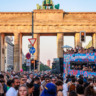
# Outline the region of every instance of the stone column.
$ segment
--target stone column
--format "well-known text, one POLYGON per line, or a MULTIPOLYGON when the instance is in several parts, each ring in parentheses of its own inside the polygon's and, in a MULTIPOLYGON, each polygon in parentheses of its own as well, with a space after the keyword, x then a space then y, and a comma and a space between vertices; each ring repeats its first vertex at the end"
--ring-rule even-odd
POLYGON ((0 71, 5 71, 5 35, 4 34, 0 34, 0 71))
MULTIPOLYGON (((38 64, 39 64, 39 60, 40 52, 40 34, 34 34, 34 38, 36 38, 37 39, 34 45, 34 46, 36 50, 35 54, 34 52, 35 58, 35 60, 38 60, 38 64)), ((40 71, 40 65, 38 65, 38 69, 36 70, 40 71)))
POLYGON ((63 40, 64 42, 63 37, 63 33, 57 33, 57 58, 63 58, 63 50, 62 45, 63 47, 63 40))
POLYGON ((1 51, 2 53, 1 48, 2 50, 1 45, 1 33, 0 36, 0 72, 1 70, 1 51))
POLYGON ((17 71, 15 72, 20 71, 19 60, 19 55, 20 57, 19 50, 19 34, 18 33, 14 33, 14 71, 17 71))
POLYGON ((75 47, 80 46, 81 48, 82 44, 80 42, 80 33, 75 33, 75 47))
POLYGON ((19 62, 19 66, 21 70, 22 68, 22 34, 20 32, 19 39, 19 57, 20 55, 19 62))
POLYGON ((95 32, 92 36, 92 45, 96 50, 96 34, 95 32))
POLYGON ((40 48, 40 34, 34 34, 34 38, 36 38, 37 39, 34 45, 34 46, 36 50, 35 54, 34 52, 35 57, 35 61, 36 60, 40 61, 39 60, 40 48))

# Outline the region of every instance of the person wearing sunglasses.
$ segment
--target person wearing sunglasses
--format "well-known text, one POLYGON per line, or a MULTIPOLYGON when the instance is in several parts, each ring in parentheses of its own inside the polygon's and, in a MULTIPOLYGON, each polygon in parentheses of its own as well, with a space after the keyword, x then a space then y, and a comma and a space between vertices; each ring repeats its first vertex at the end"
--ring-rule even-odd
POLYGON ((22 75, 20 78, 20 85, 26 84, 26 81, 24 77, 22 75))
POLYGON ((56 82, 56 78, 54 76, 52 79, 52 83, 55 84, 56 82))

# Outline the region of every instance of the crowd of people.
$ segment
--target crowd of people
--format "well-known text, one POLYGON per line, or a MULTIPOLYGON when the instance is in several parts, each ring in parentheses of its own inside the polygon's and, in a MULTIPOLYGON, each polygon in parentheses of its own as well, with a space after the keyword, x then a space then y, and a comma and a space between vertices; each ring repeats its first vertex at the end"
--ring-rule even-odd
POLYGON ((92 72, 96 72, 96 64, 93 65, 95 66, 87 66, 86 64, 86 66, 82 64, 72 64, 70 69, 75 70, 80 70, 92 72))
MULTIPOLYGON (((83 62, 82 62, 78 60, 78 62, 76 61, 75 60, 74 65, 73 63, 72 65, 70 61, 71 66, 71 68, 69 69, 80 70, 94 72, 96 72, 96 68, 95 59, 94 62, 92 61, 89 62, 86 57, 84 60, 83 58, 83 62)), ((78 46, 77 47, 73 49, 74 48, 68 49, 65 51, 64 50, 64 54, 74 54, 73 58, 74 56, 75 58, 75 54, 82 53, 86 53, 84 54, 88 53, 92 53, 96 52, 96 49, 93 47, 88 48, 88 49, 78 46)))
POLYGON ((87 77, 83 77, 83 75, 81 75, 77 78, 74 76, 72 76, 68 75, 65 82, 63 86, 64 96, 96 96, 96 77, 94 77, 94 76, 89 78, 87 77))
POLYGON ((79 46, 75 47, 74 49, 72 48, 67 48, 67 50, 63 52, 66 54, 70 54, 81 53, 91 53, 96 52, 96 49, 93 47, 88 48, 84 48, 79 46))
POLYGON ((51 73, 50 72, 46 72, 42 73, 41 71, 41 73, 36 71, 37 72, 29 72, 31 73, 25 72, 13 72, 9 73, 9 72, 4 73, 6 72, 1 72, 0 75, 0 96, 63 96, 63 93, 61 92, 63 89, 63 77, 60 75, 51 75, 51 73))
POLYGON ((13 71, 10 73, 6 72, 5 74, 5 72, 1 72, 0 75, 0 96, 96 96, 96 80, 95 76, 94 78, 87 78, 86 76, 86 78, 81 75, 77 78, 74 76, 70 76, 69 74, 66 78, 66 80, 63 80, 63 76, 59 74, 55 75, 57 74, 53 74, 50 72, 29 72, 31 73, 25 72, 13 72, 13 71))

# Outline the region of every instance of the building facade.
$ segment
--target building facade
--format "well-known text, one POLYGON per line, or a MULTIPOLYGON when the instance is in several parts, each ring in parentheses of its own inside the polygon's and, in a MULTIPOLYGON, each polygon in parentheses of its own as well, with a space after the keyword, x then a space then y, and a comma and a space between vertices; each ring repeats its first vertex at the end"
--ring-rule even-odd
POLYGON ((23 52, 22 53, 22 64, 24 64, 25 58, 25 56, 23 52))
POLYGON ((50 66, 50 62, 52 61, 48 60, 47 61, 47 66, 51 67, 50 66))
POLYGON ((14 52, 13 54, 14 50, 14 44, 11 42, 13 41, 12 37, 6 36, 5 39, 5 71, 9 71, 13 69, 14 56, 14 52))

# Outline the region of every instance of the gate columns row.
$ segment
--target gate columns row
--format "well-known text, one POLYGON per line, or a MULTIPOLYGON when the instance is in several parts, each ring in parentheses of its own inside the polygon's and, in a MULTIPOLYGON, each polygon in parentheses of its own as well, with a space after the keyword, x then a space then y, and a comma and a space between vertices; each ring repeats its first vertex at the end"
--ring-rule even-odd
MULTIPOLYGON (((20 71, 21 68, 22 70, 22 34, 20 33, 15 33, 14 36, 14 71, 20 71)), ((1 33, 0 36, 0 71, 5 71, 5 50, 4 52, 5 46, 5 34, 1 33)), ((63 56, 63 50, 62 46, 64 45, 63 42, 64 42, 63 38, 64 34, 62 33, 57 33, 57 56, 58 58, 62 58, 63 56)), ((37 39, 34 46, 36 50, 35 55, 34 53, 35 57, 35 60, 39 60, 40 48, 40 34, 34 34, 34 38, 38 38, 37 39)), ((80 45, 80 33, 75 33, 75 47, 78 45, 80 45)), ((96 48, 96 34, 95 32, 92 36, 92 43, 94 48, 96 48)))
MULTIPOLYGON (((14 46, 15 44, 14 51, 14 60, 15 58, 14 63, 14 70, 16 71, 21 69, 22 67, 22 63, 20 62, 23 62, 19 60, 22 60, 22 34, 18 35, 20 34, 18 34, 13 36, 15 36, 14 39, 15 37, 14 42, 14 46), (20 38, 20 42, 19 40, 20 38)), ((63 48, 62 48, 64 40, 63 39, 64 34, 62 33, 57 33, 57 56, 58 58, 62 58, 63 56, 63 48)), ((34 46, 36 50, 35 54, 34 54, 35 56, 35 60, 39 60, 40 48, 40 34, 34 34, 34 38, 36 38, 37 39, 34 46)), ((75 43, 75 47, 79 45, 79 46, 83 46, 82 45, 80 42, 80 33, 75 33, 75 41, 74 39, 75 43)), ((96 34, 95 32, 92 36, 93 47, 96 48, 96 34)))

